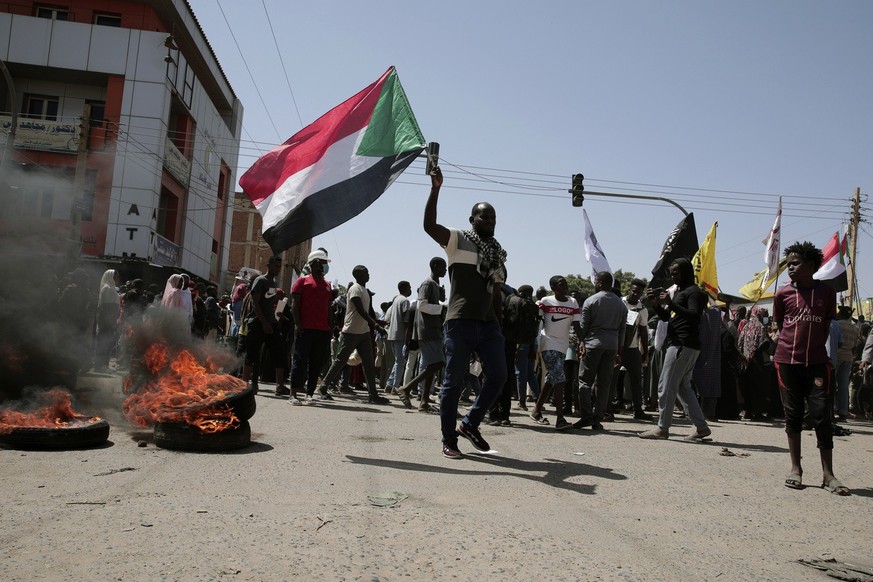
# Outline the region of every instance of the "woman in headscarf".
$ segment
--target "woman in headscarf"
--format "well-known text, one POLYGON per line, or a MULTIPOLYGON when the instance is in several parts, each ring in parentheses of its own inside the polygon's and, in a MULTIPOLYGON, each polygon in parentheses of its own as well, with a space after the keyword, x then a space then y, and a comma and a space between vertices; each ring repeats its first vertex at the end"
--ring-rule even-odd
POLYGON ((762 418, 763 400, 767 393, 768 388, 767 377, 765 366, 767 354, 770 344, 768 329, 764 322, 765 318, 769 319, 767 310, 761 307, 753 307, 746 323, 739 334, 738 347, 740 354, 740 362, 741 372, 739 378, 739 389, 744 402, 744 420, 753 420, 762 418))
POLYGON ((118 273, 113 268, 105 271, 101 278, 97 306, 97 329, 95 341, 95 361, 94 366, 95 370, 104 372, 109 370, 108 366, 111 353, 116 341, 116 334, 120 310, 120 296, 117 291, 117 286, 120 280, 118 273))
POLYGON ((178 274, 173 274, 168 278, 161 301, 161 306, 182 310, 184 306, 181 292, 183 280, 182 275, 178 274))

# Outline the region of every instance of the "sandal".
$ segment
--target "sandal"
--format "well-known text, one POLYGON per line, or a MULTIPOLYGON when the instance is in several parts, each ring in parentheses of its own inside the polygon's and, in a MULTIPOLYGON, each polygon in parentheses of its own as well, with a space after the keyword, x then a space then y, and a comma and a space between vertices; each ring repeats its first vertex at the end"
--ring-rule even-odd
POLYGON ((802 474, 798 473, 791 473, 785 480, 785 486, 794 489, 803 489, 802 480, 802 474))
POLYGON ((837 495, 842 496, 846 496, 850 495, 850 490, 839 481, 836 477, 832 477, 831 479, 822 484, 822 488, 831 493, 837 495))

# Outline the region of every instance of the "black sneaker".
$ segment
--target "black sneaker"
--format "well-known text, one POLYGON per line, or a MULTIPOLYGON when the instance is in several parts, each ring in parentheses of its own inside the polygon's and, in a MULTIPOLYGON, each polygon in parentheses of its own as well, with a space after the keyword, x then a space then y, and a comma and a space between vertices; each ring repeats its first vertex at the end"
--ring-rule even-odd
POLYGON ((561 417, 556 420, 555 426, 555 430, 560 431, 564 431, 573 427, 574 426, 565 419, 566 418, 561 417))
POLYGON ((600 423, 599 422, 595 422, 591 424, 591 430, 596 431, 605 431, 605 430, 604 426, 600 423))
POLYGON ((653 419, 652 415, 642 411, 641 411, 634 414, 634 419, 639 420, 651 420, 653 419))
POLYGON ((452 439, 450 442, 443 443, 442 452, 443 456, 450 459, 462 459, 463 455, 460 451, 457 446, 457 439, 452 439))
POLYGON ((463 422, 458 425, 457 430, 460 435, 469 440, 474 447, 475 448, 480 451, 490 451, 490 446, 484 439, 477 428, 473 428, 466 425, 463 422))
MULTIPOLYGON (((275 390, 275 395, 278 396, 287 396, 291 393, 290 389, 284 386, 277 386, 275 390)), ((257 393, 257 386, 255 389, 255 393, 257 393)))
POLYGON ((371 395, 368 399, 368 404, 374 404, 385 405, 390 404, 391 401, 389 399, 379 395, 371 395))
POLYGON ((579 429, 592 425, 593 420, 591 416, 587 417, 584 417, 577 421, 572 424, 572 428, 579 429))

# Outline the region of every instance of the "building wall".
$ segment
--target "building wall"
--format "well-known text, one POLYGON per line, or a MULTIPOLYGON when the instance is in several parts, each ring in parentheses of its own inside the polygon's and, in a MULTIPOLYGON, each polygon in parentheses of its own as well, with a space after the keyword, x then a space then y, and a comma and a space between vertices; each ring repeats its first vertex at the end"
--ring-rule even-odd
MULTIPOLYGON (((33 17, 36 3, 0 4, 0 38, 9 38, 7 43, 0 42, 0 57, 13 69, 17 103, 22 103, 27 93, 59 96, 59 117, 79 118, 85 101, 105 101, 107 125, 115 130, 110 143, 99 142, 103 149, 89 151, 88 164, 111 174, 111 187, 104 178, 99 209, 82 227, 85 254, 155 259, 162 187, 178 196, 177 222, 168 238, 181 249, 177 263, 171 265, 217 282, 226 274, 229 252, 231 191, 236 178, 242 110, 186 2, 175 0, 148 2, 79 0, 69 3, 69 21, 33 17), (186 180, 168 171, 165 161, 168 137, 177 135, 180 117, 189 134, 182 150, 190 170, 186 180), (122 15, 122 28, 90 24, 97 12, 122 15), (189 65, 188 83, 168 80, 170 71, 183 68, 189 65), (223 197, 217 192, 222 166, 225 170, 223 197), (168 47, 168 31, 172 28, 178 50, 168 47)), ((66 166, 75 165, 75 154, 38 154, 39 163, 66 166)), ((17 152, 19 158, 33 159, 34 152, 17 152)))
MULTIPOLYGON (((225 284, 227 289, 232 288, 234 276, 243 268, 251 268, 264 272, 266 269, 267 259, 274 254, 261 235, 262 220, 260 215, 244 192, 236 192, 233 201, 233 217, 230 238, 229 274, 225 284)), ((311 240, 295 246, 283 252, 282 270, 278 278, 279 285, 287 293, 299 273, 302 269, 311 250, 311 240)))

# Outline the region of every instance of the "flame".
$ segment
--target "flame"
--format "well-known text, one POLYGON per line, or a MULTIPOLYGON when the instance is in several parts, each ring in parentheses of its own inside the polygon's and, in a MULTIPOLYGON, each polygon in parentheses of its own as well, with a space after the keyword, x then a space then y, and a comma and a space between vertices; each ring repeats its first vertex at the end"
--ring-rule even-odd
POLYGON ((145 380, 136 380, 131 376, 125 377, 124 390, 129 395, 123 403, 123 411, 128 420, 140 426, 148 426, 157 422, 170 422, 185 423, 196 427, 207 434, 238 427, 241 422, 228 404, 223 402, 226 398, 245 391, 247 387, 245 382, 233 376, 217 373, 220 363, 211 358, 205 358, 205 363, 201 363, 191 351, 182 348, 174 358, 167 344, 157 342, 150 345, 144 352, 142 361, 147 372, 145 380))
POLYGON ((89 417, 75 412, 72 408, 72 396, 68 391, 58 388, 53 388, 40 396, 40 407, 34 410, 26 412, 5 408, 0 409, 0 435, 7 435, 11 433, 17 428, 69 428, 77 426, 84 426, 101 421, 100 417, 89 417))

